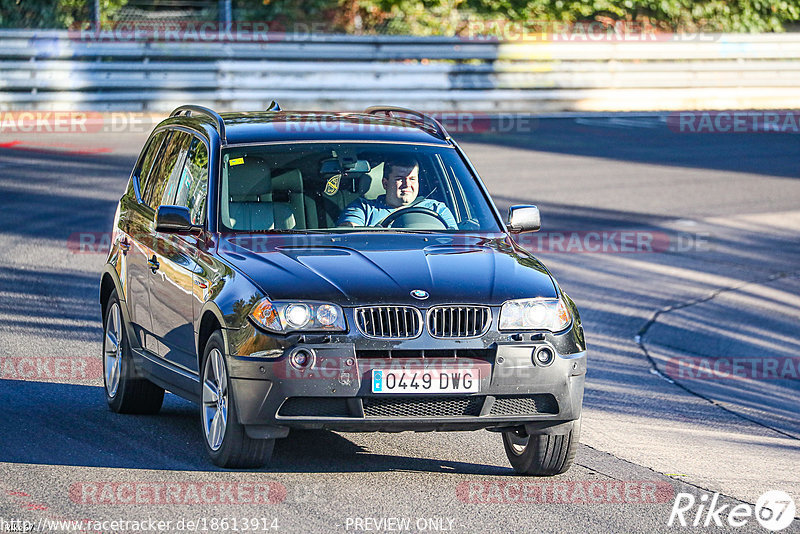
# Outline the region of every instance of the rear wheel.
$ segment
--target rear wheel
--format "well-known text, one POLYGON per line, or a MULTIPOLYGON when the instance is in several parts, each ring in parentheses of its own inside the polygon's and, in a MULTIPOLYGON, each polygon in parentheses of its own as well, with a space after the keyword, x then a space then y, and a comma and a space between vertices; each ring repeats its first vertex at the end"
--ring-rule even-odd
POLYGON ((105 312, 103 344, 103 370, 106 400, 111 410, 118 413, 141 414, 157 414, 163 402, 164 390, 144 378, 136 377, 130 348, 118 297, 115 290, 110 296, 105 312))
POLYGON ((202 391, 201 424, 206 450, 214 464, 226 468, 251 468, 260 467, 268 463, 271 457, 275 439, 253 439, 247 436, 244 426, 238 422, 235 399, 230 384, 230 379, 227 366, 222 335, 219 330, 211 335, 205 347, 202 368, 202 391))
POLYGON ((579 441, 581 422, 580 418, 567 424, 563 433, 551 434, 528 434, 523 426, 511 431, 503 432, 503 443, 508 458, 512 466, 517 473, 537 476, 552 476, 566 472, 570 467, 574 459, 579 441))

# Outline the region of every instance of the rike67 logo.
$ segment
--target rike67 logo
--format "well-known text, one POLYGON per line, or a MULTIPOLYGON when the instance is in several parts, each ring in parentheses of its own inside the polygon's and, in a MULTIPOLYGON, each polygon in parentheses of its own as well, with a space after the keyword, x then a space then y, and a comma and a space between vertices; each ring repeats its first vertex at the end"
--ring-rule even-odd
POLYGON ((747 525, 750 521, 754 517, 763 528, 775 532, 783 530, 790 526, 795 519, 796 507, 794 501, 788 493, 777 490, 770 490, 759 496, 754 509, 751 505, 743 503, 735 505, 721 503, 719 492, 712 495, 702 494, 698 497, 690 493, 677 493, 667 525, 667 526, 694 527, 709 527, 713 525, 719 527, 741 527, 747 525))

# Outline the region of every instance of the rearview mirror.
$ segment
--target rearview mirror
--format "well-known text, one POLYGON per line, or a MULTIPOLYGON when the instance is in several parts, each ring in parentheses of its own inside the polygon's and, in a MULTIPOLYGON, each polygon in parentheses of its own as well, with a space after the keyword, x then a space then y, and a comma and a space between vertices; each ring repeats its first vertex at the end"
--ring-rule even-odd
POLYGON ((201 227, 192 223, 191 215, 189 209, 183 206, 167 205, 163 205, 158 208, 155 221, 156 231, 167 233, 186 232, 201 227))
POLYGON ((509 231, 513 233, 518 233, 530 231, 538 231, 541 226, 540 214, 538 208, 533 205, 517 205, 509 208, 508 220, 507 225, 509 231))
POLYGON ((368 173, 371 169, 370 163, 366 160, 361 159, 343 158, 340 160, 336 158, 332 158, 321 161, 320 174, 336 174, 359 173, 368 173))
POLYGON ((355 160, 351 162, 346 162, 346 168, 345 172, 362 173, 368 173, 371 169, 370 163, 366 160, 355 160))

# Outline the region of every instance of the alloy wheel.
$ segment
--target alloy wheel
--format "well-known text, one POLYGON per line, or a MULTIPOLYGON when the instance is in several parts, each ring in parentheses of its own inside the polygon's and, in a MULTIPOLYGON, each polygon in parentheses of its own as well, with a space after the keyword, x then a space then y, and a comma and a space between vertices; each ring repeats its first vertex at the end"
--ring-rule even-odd
POLYGON ((112 398, 116 396, 120 381, 122 362, 122 324, 120 307, 118 303, 114 302, 111 306, 106 320, 103 349, 104 351, 104 371, 105 385, 108 396, 112 398))
POLYGON ((519 455, 524 453, 530 440, 530 436, 522 430, 514 430, 506 433, 510 449, 514 454, 519 455))
POLYGON ((215 347, 209 353, 204 366, 202 399, 203 413, 203 424, 205 436, 209 447, 215 451, 221 447, 224 437, 227 424, 228 410, 228 399, 227 376, 224 359, 221 352, 215 347))

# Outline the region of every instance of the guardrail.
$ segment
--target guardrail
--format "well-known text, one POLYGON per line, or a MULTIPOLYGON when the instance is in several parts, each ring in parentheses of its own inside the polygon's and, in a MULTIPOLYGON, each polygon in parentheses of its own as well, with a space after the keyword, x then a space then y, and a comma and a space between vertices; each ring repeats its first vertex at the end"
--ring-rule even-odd
POLYGON ((67 31, 0 31, 0 109, 72 109, 166 111, 189 101, 222 109, 261 109, 275 98, 287 109, 362 109, 366 103, 388 103, 430 110, 515 111, 519 112, 763 108, 800 108, 800 34, 709 34, 686 40, 557 42, 375 36, 295 36, 275 34, 259 42, 236 40, 221 42, 94 39, 67 31))

